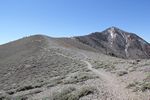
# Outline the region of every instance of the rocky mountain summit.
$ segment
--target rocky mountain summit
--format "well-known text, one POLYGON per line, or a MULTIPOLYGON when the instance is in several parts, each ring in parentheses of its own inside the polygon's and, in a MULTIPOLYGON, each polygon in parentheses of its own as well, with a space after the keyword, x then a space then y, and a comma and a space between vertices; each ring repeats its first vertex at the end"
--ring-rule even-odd
POLYGON ((94 48, 95 48, 101 52, 105 54, 107 54, 113 56, 124 58, 131 58, 135 59, 146 58, 150 58, 150 44, 135 34, 133 33, 127 32, 115 27, 111 27, 101 32, 97 32, 89 34, 90 35, 76 37, 77 40, 94 48))

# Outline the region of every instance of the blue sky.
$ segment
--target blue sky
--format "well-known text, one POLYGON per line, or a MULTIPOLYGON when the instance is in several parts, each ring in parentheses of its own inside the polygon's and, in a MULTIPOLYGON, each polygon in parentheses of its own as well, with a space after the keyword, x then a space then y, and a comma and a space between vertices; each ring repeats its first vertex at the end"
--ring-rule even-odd
POLYGON ((118 27, 124 30, 131 32, 133 32, 140 36, 149 42, 150 42, 150 0, 0 0, 0 44, 6 43, 6 42, 10 41, 15 40, 22 37, 31 35, 36 34, 43 34, 48 35, 54 37, 65 37, 83 35, 88 34, 92 32, 99 31, 101 31, 109 27, 114 26, 118 27))

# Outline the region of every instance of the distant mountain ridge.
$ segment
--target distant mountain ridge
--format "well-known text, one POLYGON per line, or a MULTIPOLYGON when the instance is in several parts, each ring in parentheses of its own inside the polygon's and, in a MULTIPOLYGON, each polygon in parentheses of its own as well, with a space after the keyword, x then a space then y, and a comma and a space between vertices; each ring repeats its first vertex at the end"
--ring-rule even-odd
POLYGON ((93 33, 90 34, 85 36, 81 36, 75 37, 77 40, 85 44, 97 49, 98 50, 103 53, 106 54, 113 56, 124 58, 126 58, 141 59, 139 58, 145 59, 150 58, 150 44, 138 36, 136 34, 127 32, 120 29, 116 27, 111 27, 101 32, 97 32, 93 33))

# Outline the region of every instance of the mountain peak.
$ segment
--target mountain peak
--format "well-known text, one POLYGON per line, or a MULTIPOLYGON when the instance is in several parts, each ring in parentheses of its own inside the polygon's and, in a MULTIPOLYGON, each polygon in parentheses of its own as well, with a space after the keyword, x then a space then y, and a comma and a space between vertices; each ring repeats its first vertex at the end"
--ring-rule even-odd
POLYGON ((113 26, 112 26, 107 29, 119 30, 118 29, 120 28, 113 26))
POLYGON ((108 28, 104 31, 106 31, 111 32, 109 31, 118 32, 125 32, 125 31, 117 27, 113 26, 108 28))
POLYGON ((101 32, 96 32, 91 34, 87 36, 78 37, 77 39, 82 42, 95 48, 102 52, 102 53, 114 56, 124 58, 150 58, 150 52, 149 47, 150 49, 150 44, 143 39, 138 36, 137 35, 133 33, 127 32, 116 27, 112 26, 101 32))

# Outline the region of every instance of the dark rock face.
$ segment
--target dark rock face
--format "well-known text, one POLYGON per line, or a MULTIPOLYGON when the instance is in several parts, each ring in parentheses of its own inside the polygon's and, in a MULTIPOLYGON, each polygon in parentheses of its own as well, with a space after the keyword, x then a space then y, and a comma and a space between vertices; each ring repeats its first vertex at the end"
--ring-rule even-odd
POLYGON ((92 47, 97 49, 101 52, 105 54, 107 54, 113 56, 124 58, 128 58, 137 59, 141 58, 144 59, 150 58, 150 44, 135 34, 123 31, 118 28, 114 27, 112 27, 107 29, 102 32, 97 32, 84 36, 82 36, 76 37, 77 40, 92 47))

